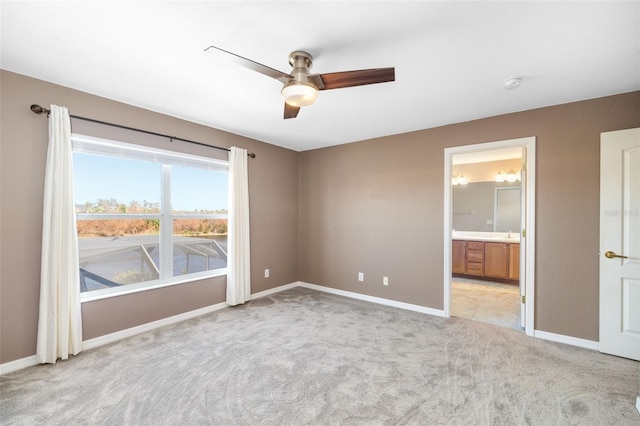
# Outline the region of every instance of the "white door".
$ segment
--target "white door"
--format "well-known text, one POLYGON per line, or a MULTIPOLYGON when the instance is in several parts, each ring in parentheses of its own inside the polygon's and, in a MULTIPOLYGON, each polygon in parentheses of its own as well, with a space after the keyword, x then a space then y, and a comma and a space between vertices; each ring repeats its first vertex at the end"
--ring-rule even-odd
POLYGON ((600 351, 640 361, 640 128, 602 133, 601 138, 600 224, 600 351))

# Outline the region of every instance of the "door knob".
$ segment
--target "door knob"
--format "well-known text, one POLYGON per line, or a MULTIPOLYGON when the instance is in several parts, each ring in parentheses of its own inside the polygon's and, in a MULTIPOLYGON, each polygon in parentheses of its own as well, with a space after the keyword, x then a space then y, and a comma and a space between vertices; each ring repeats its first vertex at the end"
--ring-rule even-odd
POLYGON ((625 256, 619 255, 612 251, 608 251, 604 254, 607 258, 611 259, 616 258, 623 258, 625 259, 629 257, 625 256))

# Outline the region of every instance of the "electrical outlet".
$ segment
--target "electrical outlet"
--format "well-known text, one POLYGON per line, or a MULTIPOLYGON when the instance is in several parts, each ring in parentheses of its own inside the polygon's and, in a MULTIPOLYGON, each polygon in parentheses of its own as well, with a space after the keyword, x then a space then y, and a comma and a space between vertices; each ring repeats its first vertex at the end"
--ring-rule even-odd
POLYGON ((358 281, 363 282, 364 280, 364 273, 360 272, 358 274, 358 281))
POLYGON ((270 274, 270 270, 269 269, 265 269, 264 272, 264 276, 265 278, 269 278, 270 274))
POLYGON ((388 277, 384 276, 386 277, 383 277, 383 285, 387 286, 389 285, 389 281, 388 277))

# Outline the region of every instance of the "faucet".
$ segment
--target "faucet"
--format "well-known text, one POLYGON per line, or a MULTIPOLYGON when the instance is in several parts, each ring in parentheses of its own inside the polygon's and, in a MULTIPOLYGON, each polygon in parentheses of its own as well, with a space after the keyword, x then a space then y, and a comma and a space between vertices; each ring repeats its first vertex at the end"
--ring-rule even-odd
POLYGON ((507 238, 510 239, 512 238, 511 231, 509 230, 507 234, 507 238))

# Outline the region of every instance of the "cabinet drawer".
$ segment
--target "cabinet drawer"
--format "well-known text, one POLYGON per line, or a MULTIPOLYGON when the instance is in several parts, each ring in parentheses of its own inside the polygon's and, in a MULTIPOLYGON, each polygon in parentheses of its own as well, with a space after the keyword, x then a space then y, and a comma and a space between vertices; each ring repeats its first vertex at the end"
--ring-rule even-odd
POLYGON ((484 248, 484 244, 483 242, 473 241, 468 241, 467 244, 467 249, 474 249, 483 250, 484 248))
POLYGON ((483 275, 483 265, 482 263, 468 262, 467 265, 467 274, 474 275, 483 275))
POLYGON ((480 250, 471 249, 467 250, 467 259, 468 261, 479 262, 483 262, 484 254, 485 253, 481 250, 480 250))

